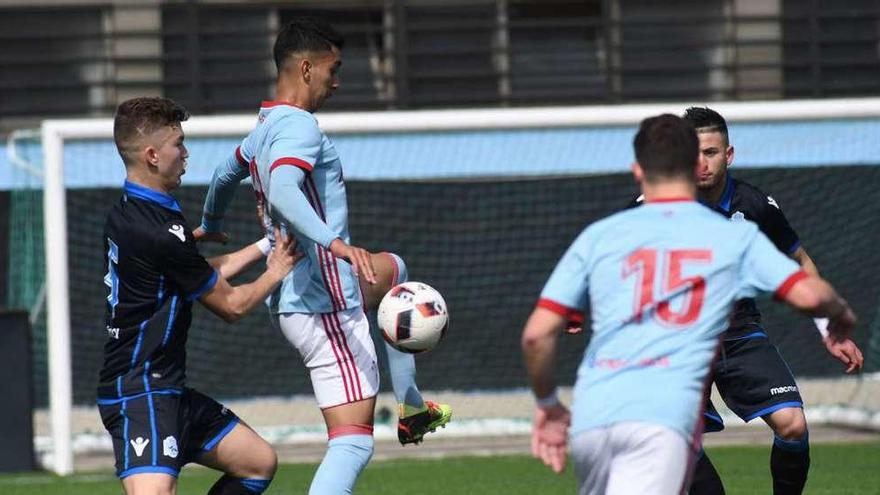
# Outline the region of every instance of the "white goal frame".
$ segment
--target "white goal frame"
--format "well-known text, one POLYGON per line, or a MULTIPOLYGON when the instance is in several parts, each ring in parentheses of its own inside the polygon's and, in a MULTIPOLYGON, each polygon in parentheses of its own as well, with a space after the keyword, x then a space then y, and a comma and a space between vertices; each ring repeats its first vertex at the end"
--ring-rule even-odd
MULTIPOLYGON (((49 468, 60 476, 73 473, 73 454, 71 438, 72 384, 66 206, 64 175, 63 148, 65 140, 113 139, 113 119, 44 120, 41 127, 44 179, 44 230, 46 265, 50 424, 53 450, 49 468)), ((689 103, 664 103, 660 104, 581 106, 508 109, 410 111, 385 111, 318 114, 322 129, 331 134, 413 132, 636 125, 645 117, 663 113, 679 114, 689 103)), ((880 117, 880 98, 854 98, 850 99, 796 100, 761 102, 711 102, 711 107, 719 111, 729 122, 871 118, 880 117)), ((255 117, 247 116, 194 117, 182 125, 188 137, 244 136, 253 128, 255 117)))

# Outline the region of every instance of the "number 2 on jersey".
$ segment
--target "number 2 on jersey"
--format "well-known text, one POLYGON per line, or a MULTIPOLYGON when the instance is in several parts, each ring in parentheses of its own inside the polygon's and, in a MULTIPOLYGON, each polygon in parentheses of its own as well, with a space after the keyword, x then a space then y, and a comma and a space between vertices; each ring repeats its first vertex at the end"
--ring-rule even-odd
MULTIPOLYGON (((710 262, 712 258, 711 250, 670 250, 660 252, 664 257, 662 272, 664 293, 660 296, 665 299, 656 304, 656 317, 663 322, 677 326, 688 325, 697 320, 701 311, 705 292, 705 278, 698 276, 682 277, 682 265, 689 262, 710 262), (670 308, 669 299, 684 290, 685 299, 679 311, 675 311, 670 308)), ((655 306, 654 282, 657 269, 658 251, 654 249, 638 249, 627 257, 623 271, 623 277, 626 278, 634 274, 639 277, 635 287, 635 300, 634 320, 641 322, 645 309, 655 306)))
POLYGON ((118 263, 118 247, 114 241, 108 237, 107 239, 109 248, 107 253, 108 261, 108 271, 104 278, 104 283, 109 289, 107 300, 110 307, 111 318, 115 318, 115 310, 118 303, 118 298, 119 282, 116 267, 118 263))

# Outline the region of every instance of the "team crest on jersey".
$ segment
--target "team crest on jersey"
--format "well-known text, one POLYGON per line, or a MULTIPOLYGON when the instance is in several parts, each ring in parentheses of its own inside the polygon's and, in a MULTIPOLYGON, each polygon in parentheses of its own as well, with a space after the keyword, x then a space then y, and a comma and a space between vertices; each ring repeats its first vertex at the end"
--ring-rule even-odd
POLYGON ((181 242, 185 242, 185 235, 184 230, 182 226, 178 224, 173 224, 167 231, 178 238, 181 242))
POLYGON ((178 445, 176 440, 174 436, 167 436, 163 441, 163 454, 168 457, 175 458, 178 456, 178 445))
POLYGON ((743 221, 745 220, 745 216, 742 212, 738 211, 736 211, 731 215, 730 220, 734 222, 738 222, 743 221))

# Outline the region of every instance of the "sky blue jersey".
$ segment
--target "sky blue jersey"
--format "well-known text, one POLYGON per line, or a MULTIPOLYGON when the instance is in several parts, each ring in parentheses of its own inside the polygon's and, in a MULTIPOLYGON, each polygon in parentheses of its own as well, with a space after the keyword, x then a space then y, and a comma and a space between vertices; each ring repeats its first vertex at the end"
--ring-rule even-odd
POLYGON ((294 233, 306 258, 297 265, 270 299, 270 309, 276 313, 323 313, 358 307, 361 303, 358 281, 349 262, 333 256, 327 248, 337 237, 349 244, 347 199, 341 160, 333 144, 320 128, 312 113, 284 103, 264 102, 260 110, 256 127, 242 142, 231 157, 217 168, 206 198, 202 226, 208 231, 222 231, 222 218, 240 181, 250 175, 261 211, 264 226, 271 240, 274 223, 294 233))
POLYGON ((703 393, 708 384, 710 368, 735 300, 773 291, 781 298, 804 274, 795 262, 781 254, 752 221, 732 222, 694 201, 677 200, 650 203, 640 208, 626 210, 591 225, 583 231, 560 260, 544 288, 537 306, 552 310, 575 322, 582 319, 589 294, 593 335, 579 369, 574 390, 572 436, 584 430, 631 420, 662 425, 680 432, 689 441, 699 433, 703 393))

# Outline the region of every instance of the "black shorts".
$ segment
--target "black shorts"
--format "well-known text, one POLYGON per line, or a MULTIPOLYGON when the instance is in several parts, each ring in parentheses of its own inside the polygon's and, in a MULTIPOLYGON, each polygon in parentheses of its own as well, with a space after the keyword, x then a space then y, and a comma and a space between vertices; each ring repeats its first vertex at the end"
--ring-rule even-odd
MULTIPOLYGON (((714 382, 724 402, 734 413, 746 422, 787 407, 803 407, 803 402, 791 371, 778 351, 763 332, 758 332, 746 338, 724 341, 722 351, 713 365, 714 382)), ((707 396, 705 431, 719 431, 724 428, 722 419, 707 396)))
POLYGON ((121 399, 99 399, 98 404, 103 423, 112 438, 115 457, 117 476, 121 479, 133 474, 148 473, 165 473, 176 477, 182 466, 197 459, 200 454, 214 448, 224 436, 230 432, 240 420, 236 415, 211 398, 192 389, 186 388, 182 390, 162 390, 121 399))

